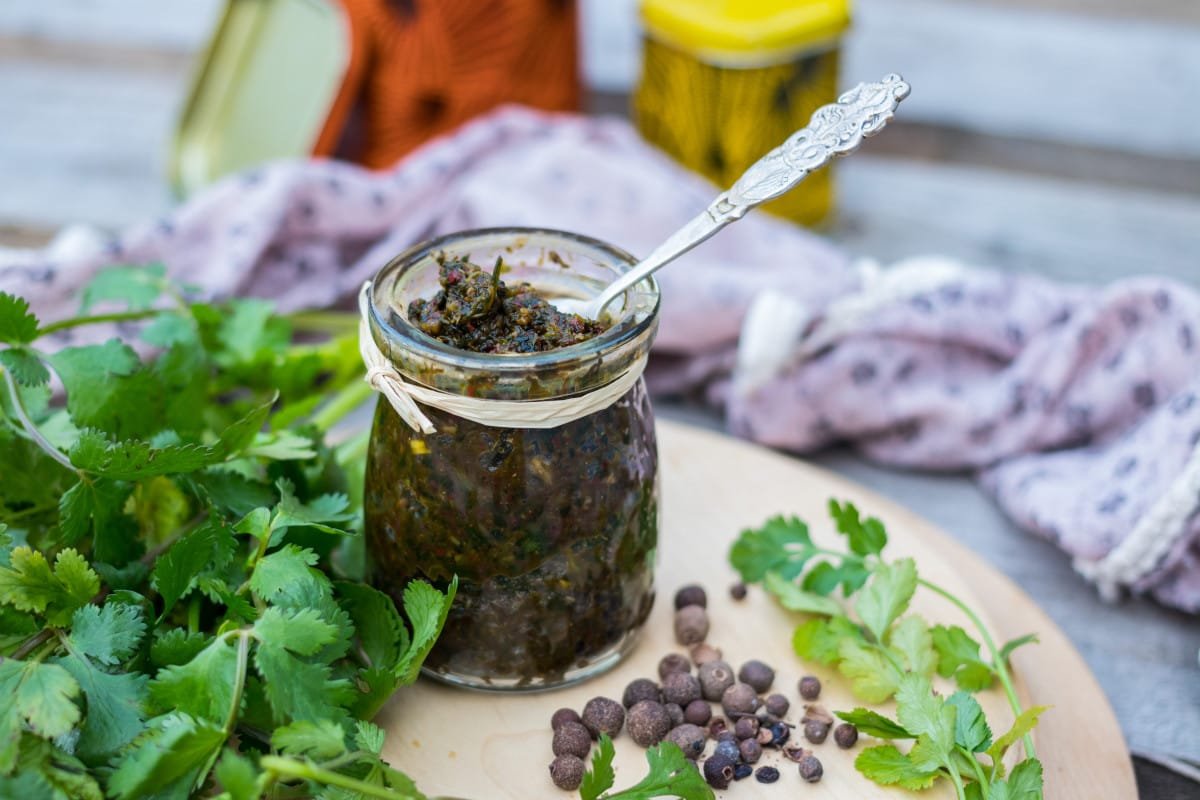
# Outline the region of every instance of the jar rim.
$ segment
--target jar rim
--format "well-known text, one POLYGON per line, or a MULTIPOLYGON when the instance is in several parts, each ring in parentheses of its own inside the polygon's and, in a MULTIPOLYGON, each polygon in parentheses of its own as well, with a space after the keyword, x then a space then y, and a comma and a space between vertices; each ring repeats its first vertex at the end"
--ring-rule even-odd
MULTIPOLYGON (((479 377, 493 376, 497 383, 553 374, 557 370, 571 370, 582 363, 621 360, 629 352, 631 361, 641 339, 647 349, 657 326, 661 298, 658 284, 651 275, 627 291, 620 317, 600 335, 576 344, 534 353, 476 353, 451 346, 422 331, 402 313, 388 314, 396 308, 388 298, 398 278, 446 249, 468 247, 474 241, 511 239, 518 244, 534 238, 603 256, 603 263, 617 276, 630 270, 638 261, 628 252, 595 238, 572 232, 536 227, 490 227, 449 233, 420 243, 395 256, 377 271, 368 298, 369 328, 382 352, 406 374, 405 364, 427 362, 479 377)), ((428 385, 435 383, 417 372, 406 376, 428 385)), ((564 392, 580 391, 581 386, 566 386, 564 392)))

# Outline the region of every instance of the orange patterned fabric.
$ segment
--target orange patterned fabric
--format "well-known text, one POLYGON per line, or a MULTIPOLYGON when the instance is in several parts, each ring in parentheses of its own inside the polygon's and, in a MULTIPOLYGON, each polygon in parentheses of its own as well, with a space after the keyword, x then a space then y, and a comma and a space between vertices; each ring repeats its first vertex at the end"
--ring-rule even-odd
POLYGON ((571 110, 579 108, 580 88, 577 63, 576 8, 573 0, 340 0, 348 19, 351 53, 347 74, 314 150, 315 155, 344 157, 373 168, 386 167, 424 141, 498 105, 513 102, 549 110, 571 110))

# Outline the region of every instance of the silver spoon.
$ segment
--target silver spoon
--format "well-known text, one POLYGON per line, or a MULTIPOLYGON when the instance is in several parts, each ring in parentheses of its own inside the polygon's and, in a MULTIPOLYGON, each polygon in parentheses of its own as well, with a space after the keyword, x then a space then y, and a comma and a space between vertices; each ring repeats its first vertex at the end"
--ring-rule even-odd
POLYGON ((845 155, 857 149, 863 139, 879 132, 892 117, 900 101, 909 95, 910 87, 899 75, 891 74, 878 83, 863 83, 842 94, 836 102, 819 108, 813 115, 808 125, 792 134, 787 140, 750 167, 729 190, 719 195, 707 209, 673 234, 646 258, 605 288, 593 299, 555 298, 553 302, 560 311, 597 319, 610 303, 640 281, 715 234, 725 226, 741 218, 749 210, 792 189, 810 173, 823 166, 836 157, 845 155))

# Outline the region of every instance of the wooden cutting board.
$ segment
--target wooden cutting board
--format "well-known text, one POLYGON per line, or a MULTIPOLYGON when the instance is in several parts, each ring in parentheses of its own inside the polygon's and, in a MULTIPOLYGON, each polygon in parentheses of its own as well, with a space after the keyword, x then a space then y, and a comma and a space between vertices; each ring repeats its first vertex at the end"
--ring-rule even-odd
MULTIPOLYGON (((1045 767, 1047 799, 1124 800, 1138 797, 1131 763, 1119 726, 1100 687, 1066 637, 1026 595, 949 536, 911 512, 839 476, 751 444, 677 423, 658 423, 663 497, 657 603, 635 651, 614 670, 581 685, 544 693, 508 696, 449 688, 426 679, 395 694, 378 719, 390 734, 385 755, 429 793, 475 800, 567 800, 578 795, 555 789, 546 769, 552 759, 549 720, 554 710, 565 705, 579 710, 594 695, 620 698, 625 684, 638 677, 657 678, 656 664, 664 653, 683 650, 673 642, 671 598, 678 587, 695 581, 708 588, 711 629, 708 639, 734 666, 756 657, 777 669, 775 687, 793 702, 787 721, 795 722, 803 711, 795 684, 803 674, 816 674, 825 685, 819 701, 832 711, 857 706, 844 680, 822 665, 801 663, 789 643, 798 617, 782 610, 755 587, 741 603, 731 600, 726 589, 737 579, 725 557, 738 532, 780 512, 805 518, 818 541, 835 538, 824 508, 829 497, 848 499, 885 522, 890 532, 889 557, 914 556, 922 576, 940 583, 980 610, 998 641, 1035 631, 1042 642, 1018 650, 1013 663, 1023 703, 1054 706, 1043 717, 1035 742, 1045 767)), ((855 754, 873 742, 865 736, 852 751, 839 750, 830 737, 823 745, 811 746, 824 765, 824 777, 818 785, 803 784, 794 764, 769 751, 758 764, 777 766, 783 775, 775 785, 762 785, 749 778, 716 795, 749 800, 788 797, 795 793, 838 800, 905 797, 905 792, 881 788, 861 777, 853 767, 855 754)), ((616 741, 617 789, 632 785, 645 774, 644 751, 623 734, 616 741)), ((912 607, 932 622, 970 626, 951 605, 920 589, 912 607)), ((994 729, 1005 730, 1013 718, 998 688, 980 697, 994 729)), ((952 799, 954 791, 947 786, 920 796, 952 799)))

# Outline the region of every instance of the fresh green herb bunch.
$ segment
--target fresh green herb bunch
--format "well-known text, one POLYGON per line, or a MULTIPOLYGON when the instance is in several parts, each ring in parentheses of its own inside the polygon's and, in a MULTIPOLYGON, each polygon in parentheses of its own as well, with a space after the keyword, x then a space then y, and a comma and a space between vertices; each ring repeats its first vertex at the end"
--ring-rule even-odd
POLYGON ((858 770, 877 783, 913 790, 927 789, 942 778, 951 781, 959 798, 979 800, 1041 800, 1042 770, 1029 735, 1044 707, 1021 709, 1007 661, 1014 649, 1037 639, 1027 635, 997 647, 977 614, 953 593, 920 577, 913 559, 884 560, 887 532, 878 518, 862 518, 854 504, 830 501, 829 512, 848 549, 843 551, 821 548, 813 542, 806 524, 797 518, 774 517, 759 529, 744 531, 731 549, 730 560, 746 582, 761 582, 785 608, 813 615, 794 631, 793 646, 800 657, 836 667, 850 682, 854 693, 868 703, 896 702, 896 721, 864 707, 837 714, 862 732, 888 741, 912 741, 905 753, 891 743, 867 748, 855 759, 858 770), (953 604, 972 622, 985 648, 960 626, 932 626, 907 608, 918 587, 931 591, 953 604), (1011 729, 996 739, 974 694, 1000 681, 1016 719, 1011 729), (931 681, 935 673, 956 683, 959 689, 945 698, 936 694, 931 681), (1021 739, 1025 757, 1008 773, 1001 758, 1021 739))
POLYGON ((188 301, 188 290, 166 280, 161 266, 102 272, 83 294, 82 316, 42 325, 23 300, 0 292, 0 697, 0 797, 83 799, 212 796, 244 800, 257 797, 422 798, 409 779, 380 760, 384 734, 368 721, 397 687, 412 682, 443 624, 454 591, 413 582, 403 596, 407 625, 390 598, 364 584, 359 504, 365 444, 362 435, 332 449, 323 440, 328 429, 367 397, 355 350, 353 318, 318 314, 278 317, 266 301, 242 300, 216 305, 188 301), (119 339, 46 353, 37 346, 42 336, 102 322, 130 323, 148 359, 119 339), (65 388, 65 408, 52 401, 52 372, 65 388), (120 310, 88 315, 97 302, 120 310))

